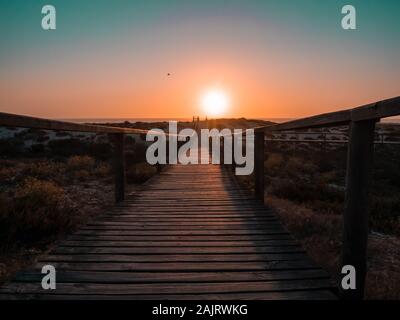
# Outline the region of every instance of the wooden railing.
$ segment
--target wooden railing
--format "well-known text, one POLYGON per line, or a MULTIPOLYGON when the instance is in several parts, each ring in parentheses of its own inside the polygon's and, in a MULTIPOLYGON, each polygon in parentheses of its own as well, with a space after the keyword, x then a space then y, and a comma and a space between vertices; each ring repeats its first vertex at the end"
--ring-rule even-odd
POLYGON ((396 97, 352 109, 329 113, 268 126, 255 128, 254 157, 254 186, 255 198, 264 204, 264 175, 265 141, 266 135, 275 132, 323 127, 331 127, 345 125, 349 125, 349 130, 345 200, 345 207, 343 221, 342 266, 349 265, 354 266, 356 273, 356 290, 346 290, 342 289, 339 282, 339 291, 342 299, 359 299, 363 298, 366 274, 368 227, 369 218, 368 213, 368 195, 373 165, 374 142, 375 124, 382 118, 400 115, 400 97, 396 97))
MULTIPOLYGON (((31 128, 36 129, 60 131, 81 132, 85 132, 99 134, 108 134, 109 140, 113 146, 113 166, 115 186, 115 201, 120 202, 124 200, 125 196, 125 155, 124 138, 126 134, 146 134, 150 132, 155 135, 160 134, 155 131, 130 128, 123 128, 115 126, 93 125, 83 124, 61 121, 52 120, 6 113, 0 113, 0 126, 11 127, 31 128)), ((160 171, 160 166, 157 166, 157 170, 160 171)))

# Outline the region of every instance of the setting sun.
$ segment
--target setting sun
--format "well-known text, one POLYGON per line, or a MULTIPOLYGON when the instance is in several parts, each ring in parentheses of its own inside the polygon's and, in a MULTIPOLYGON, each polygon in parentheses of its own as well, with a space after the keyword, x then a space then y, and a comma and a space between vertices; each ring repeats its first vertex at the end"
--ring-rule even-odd
POLYGON ((223 114, 226 110, 228 106, 229 102, 229 101, 228 97, 226 93, 220 90, 210 90, 205 93, 202 98, 201 103, 203 109, 207 116, 218 116, 223 114))

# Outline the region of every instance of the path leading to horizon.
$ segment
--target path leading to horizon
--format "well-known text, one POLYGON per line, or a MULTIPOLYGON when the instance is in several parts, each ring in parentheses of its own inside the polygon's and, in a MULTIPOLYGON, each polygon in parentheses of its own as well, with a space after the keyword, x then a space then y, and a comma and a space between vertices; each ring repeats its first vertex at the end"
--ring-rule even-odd
POLYGON ((264 206, 260 205, 238 186, 232 174, 219 165, 173 165, 144 185, 141 191, 128 196, 126 201, 112 208, 61 242, 47 255, 42 257, 33 268, 18 274, 14 281, 0 288, 0 298, 5 299, 335 299, 331 290, 333 286, 326 272, 312 264, 303 250, 283 227, 275 215, 264 206), (41 267, 46 264, 55 265, 57 272, 57 290, 43 290, 41 286, 41 267))

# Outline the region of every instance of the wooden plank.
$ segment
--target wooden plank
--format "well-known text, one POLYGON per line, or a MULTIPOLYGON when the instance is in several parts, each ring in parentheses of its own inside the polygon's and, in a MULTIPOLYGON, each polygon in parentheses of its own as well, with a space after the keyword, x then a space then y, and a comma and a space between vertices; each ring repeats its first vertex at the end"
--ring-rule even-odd
MULTIPOLYGON (((57 281, 65 283, 76 282, 103 283, 144 283, 199 282, 218 282, 239 281, 244 282, 251 281, 274 280, 307 279, 319 279, 323 278, 328 279, 329 275, 324 271, 317 269, 310 269, 308 270, 302 270, 288 271, 284 270, 266 271, 240 272, 183 272, 158 273, 144 272, 131 273, 121 272, 114 272, 76 271, 61 271, 57 272, 57 281)), ((40 269, 17 273, 16 282, 37 282, 42 280, 43 276, 40 269)))
POLYGON ((159 295, 155 294, 151 295, 111 295, 107 294, 95 295, 56 295, 43 293, 39 295, 27 294, 22 293, 16 294, 0 294, 0 300, 7 300, 19 299, 29 300, 33 299, 44 300, 281 300, 285 299, 292 300, 335 300, 338 298, 329 290, 304 290, 273 292, 258 292, 211 294, 201 294, 185 295, 181 294, 159 295))
POLYGON ((159 226, 169 227, 182 226, 190 226, 194 227, 199 226, 203 227, 218 226, 241 226, 243 227, 255 225, 255 226, 260 225, 281 225, 278 219, 272 218, 268 218, 264 220, 245 221, 247 220, 235 221, 231 221, 227 218, 226 221, 189 221, 184 221, 178 220, 174 222, 166 221, 148 221, 144 219, 143 221, 138 221, 134 219, 130 220, 110 220, 95 222, 88 223, 87 226, 159 226))
POLYGON ((145 241, 122 241, 100 240, 89 241, 85 240, 66 240, 59 243, 58 246, 63 247, 190 247, 194 248, 199 247, 234 247, 251 246, 255 247, 264 246, 294 246, 299 244, 292 240, 281 239, 283 240, 247 241, 182 241, 157 241, 153 240, 145 241))
POLYGON ((197 241, 250 241, 259 240, 282 239, 291 239, 291 236, 288 234, 277 234, 269 235, 265 234, 259 235, 212 235, 214 236, 206 235, 187 236, 169 235, 156 235, 146 239, 142 236, 136 235, 105 235, 101 234, 91 235, 80 235, 75 234, 66 238, 70 240, 95 241, 101 240, 108 241, 186 241, 190 240, 197 241))
POLYGON ((274 261, 307 260, 305 253, 270 253, 266 254, 260 253, 248 253, 244 254, 240 253, 230 254, 200 254, 196 252, 188 254, 157 254, 152 252, 151 254, 140 254, 136 255, 132 254, 119 254, 117 250, 105 253, 96 254, 97 249, 92 251, 84 252, 84 254, 80 254, 73 252, 75 254, 65 254, 63 251, 59 252, 55 252, 42 259, 47 263, 55 261, 60 262, 144 262, 155 262, 162 263, 166 261, 171 262, 243 262, 256 261, 260 262, 265 261, 274 261))
MULTIPOLYGON (((135 235, 139 235, 145 237, 161 235, 181 235, 185 236, 208 235, 208 236, 212 235, 252 235, 275 234, 283 234, 288 233, 280 229, 270 229, 266 230, 265 229, 261 230, 168 230, 146 231, 134 231, 135 235)), ((108 230, 103 230, 100 232, 85 230, 79 230, 75 235, 86 235, 91 236, 96 235, 100 233, 103 235, 109 235, 128 236, 132 234, 132 231, 116 230, 112 231, 108 230)))
MULTIPOLYGON (((114 219, 116 225, 120 223, 124 224, 134 221, 138 223, 151 223, 170 224, 179 223, 186 224, 192 221, 194 225, 221 224, 227 223, 236 224, 242 224, 247 220, 240 217, 234 217, 216 218, 212 217, 208 218, 195 217, 191 218, 191 217, 164 218, 164 216, 160 222, 159 216, 153 219, 151 219, 145 216, 137 217, 119 217, 119 216, 114 219)), ((280 221, 275 218, 265 217, 256 218, 258 217, 248 217, 249 224, 256 223, 260 223, 272 221, 280 221)), ((110 217, 108 217, 102 221, 112 223, 110 217)))
MULTIPOLYGON (((314 279, 294 280, 261 281, 247 282, 245 286, 240 282, 210 283, 157 283, 135 284, 103 284, 81 283, 77 285, 73 283, 57 283, 57 290, 52 291, 56 294, 104 294, 105 291, 109 294, 137 294, 141 295, 150 294, 163 294, 167 295, 175 293, 184 294, 199 294, 206 293, 253 292, 280 291, 312 289, 329 289, 331 285, 330 281, 325 279, 314 279)), ((1 288, 0 292, 41 293, 44 291, 39 283, 13 283, 1 288)))
POLYGON ((258 254, 267 253, 299 252, 305 252, 300 246, 269 247, 255 247, 251 246, 247 247, 241 247, 198 247, 194 248, 182 247, 170 247, 154 248, 150 249, 146 247, 58 247, 53 250, 52 253, 57 254, 76 254, 81 253, 124 254, 197 254, 209 253, 218 254, 252 253, 258 254))
MULTIPOLYGON (((146 263, 124 262, 75 262, 71 263, 65 262, 53 262, 52 264, 59 270, 75 270, 98 271, 119 271, 142 272, 169 272, 178 271, 187 272, 189 271, 194 272, 213 271, 217 272, 224 271, 256 271, 279 270, 313 269, 316 267, 308 262, 299 260, 294 260, 292 261, 275 261, 253 262, 219 262, 195 263, 187 262, 171 263, 167 262, 161 263, 146 263)), ((37 266, 42 267, 44 263, 38 263, 37 266)))
POLYGON ((114 230, 125 231, 158 231, 156 230, 165 231, 185 231, 204 230, 205 228, 208 230, 262 230, 277 229, 281 227, 281 223, 272 223, 270 222, 266 224, 249 224, 245 226, 241 225, 223 225, 225 224, 213 225, 209 224, 209 225, 192 226, 188 225, 157 225, 153 224, 149 225, 141 224, 139 223, 130 225, 91 225, 81 228, 81 230, 87 230, 96 231, 101 230, 110 231, 114 230))

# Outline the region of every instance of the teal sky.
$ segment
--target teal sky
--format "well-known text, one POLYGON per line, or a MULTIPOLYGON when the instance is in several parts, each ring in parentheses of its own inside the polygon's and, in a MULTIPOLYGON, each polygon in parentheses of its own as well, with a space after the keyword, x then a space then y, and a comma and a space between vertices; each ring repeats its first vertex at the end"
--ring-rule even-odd
POLYGON ((294 117, 333 110, 399 95, 400 65, 400 0, 335 0, 191 1, 64 0, 0 0, 0 111, 51 117, 188 117, 198 111, 196 98, 206 86, 221 86, 231 95, 232 105, 229 114, 234 116, 279 117, 294 117), (352 3, 357 9, 357 31, 346 31, 341 28, 341 6, 352 3), (41 7, 46 4, 55 5, 57 12, 57 31, 43 31, 41 27, 41 7), (172 72, 173 78, 167 83, 164 75, 172 72))

